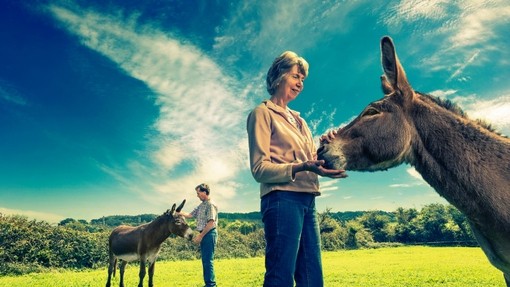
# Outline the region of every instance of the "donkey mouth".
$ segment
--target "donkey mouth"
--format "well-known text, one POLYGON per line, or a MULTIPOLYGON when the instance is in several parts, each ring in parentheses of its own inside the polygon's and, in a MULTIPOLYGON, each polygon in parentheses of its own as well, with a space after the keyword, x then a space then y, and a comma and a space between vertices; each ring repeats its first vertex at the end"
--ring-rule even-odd
POLYGON ((194 234, 192 230, 191 229, 187 229, 185 233, 181 236, 184 238, 190 241, 192 240, 194 234))
POLYGON ((323 144, 320 147, 317 151, 317 159, 320 160, 324 160, 324 162, 323 166, 328 169, 345 169, 346 164, 345 157, 342 153, 336 154, 334 154, 328 146, 323 144))

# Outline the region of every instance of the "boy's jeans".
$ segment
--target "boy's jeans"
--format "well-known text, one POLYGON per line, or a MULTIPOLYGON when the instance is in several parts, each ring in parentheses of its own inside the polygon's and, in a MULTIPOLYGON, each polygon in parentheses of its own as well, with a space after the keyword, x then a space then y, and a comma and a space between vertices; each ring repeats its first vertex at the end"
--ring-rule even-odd
POLYGON ((216 286, 215 276, 214 269, 214 256, 215 248, 217 240, 217 229, 212 229, 204 236, 200 244, 200 248, 202 260, 203 272, 204 281, 206 286, 216 286))

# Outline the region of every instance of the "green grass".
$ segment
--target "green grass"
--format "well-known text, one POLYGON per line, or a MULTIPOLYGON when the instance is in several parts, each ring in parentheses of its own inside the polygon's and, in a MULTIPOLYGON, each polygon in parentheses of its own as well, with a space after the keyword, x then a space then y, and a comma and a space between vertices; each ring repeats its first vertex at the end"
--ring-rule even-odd
MULTIPOLYGON (((383 248, 377 249, 330 252, 323 253, 323 263, 325 282, 325 286, 357 286, 361 287, 380 286, 414 286, 469 287, 484 286, 501 287, 505 286, 502 274, 498 270, 491 266, 482 251, 478 248, 456 247, 418 247, 383 248)), ((70 286, 82 287, 89 286, 105 286, 107 272, 104 268, 100 270, 74 272, 70 271, 0 277, 0 286, 16 287, 21 286, 37 287, 70 286)), ((233 286, 239 287, 252 286, 262 286, 264 270, 264 258, 216 260, 217 285, 224 287, 233 286)), ((197 260, 192 261, 166 262, 160 261, 156 263, 155 286, 160 287, 187 286, 194 287, 203 285, 201 277, 201 263, 197 260)), ((125 286, 137 286, 138 280, 138 266, 130 263, 126 269, 125 286)), ((117 276, 112 282, 112 286, 118 287, 118 269, 117 276)))

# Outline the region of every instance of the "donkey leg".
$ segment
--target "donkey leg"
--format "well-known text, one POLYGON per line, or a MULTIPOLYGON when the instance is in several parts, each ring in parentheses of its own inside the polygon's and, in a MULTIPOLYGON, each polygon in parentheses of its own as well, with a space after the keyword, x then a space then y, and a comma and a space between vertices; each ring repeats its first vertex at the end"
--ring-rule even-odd
POLYGON ((149 263, 149 267, 148 274, 149 278, 148 281, 149 279, 148 285, 149 287, 153 287, 153 277, 155 269, 155 262, 151 262, 153 263, 149 263))
POLYGON ((125 268, 128 262, 127 261, 121 260, 120 266, 119 269, 120 277, 120 281, 119 285, 120 287, 124 287, 124 274, 125 268))
POLYGON ((139 282, 138 287, 143 287, 143 280, 146 274, 146 260, 142 259, 141 258, 140 265, 139 278, 139 282))
MULTIPOLYGON (((112 273, 114 273, 116 262, 116 258, 111 254, 110 253, 109 260, 108 271, 108 275, 106 285, 106 287, 110 287, 111 285, 111 281, 112 273)), ((113 274, 114 276, 116 275, 114 274, 113 274)))

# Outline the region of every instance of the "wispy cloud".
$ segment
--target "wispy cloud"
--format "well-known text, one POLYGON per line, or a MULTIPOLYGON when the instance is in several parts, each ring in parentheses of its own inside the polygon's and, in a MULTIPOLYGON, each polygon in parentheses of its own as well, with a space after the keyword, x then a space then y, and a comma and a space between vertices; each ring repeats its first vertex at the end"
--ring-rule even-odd
MULTIPOLYGON (((307 51, 316 49, 317 43, 328 33, 338 35, 350 30, 350 22, 348 18, 350 12, 358 7, 362 6, 362 1, 348 1, 344 2, 326 1, 319 4, 304 0, 291 1, 281 0, 274 1, 260 1, 255 4, 251 2, 240 2, 230 7, 228 22, 224 21, 217 30, 217 34, 214 39, 213 52, 224 64, 234 66, 249 62, 251 65, 244 65, 245 69, 237 72, 241 74, 240 80, 245 79, 249 82, 264 83, 265 72, 274 58, 285 50, 292 50, 306 57, 307 51)), ((267 97, 264 87, 257 86, 252 93, 256 98, 263 98, 267 97)))
POLYGON ((64 219, 64 217, 60 215, 52 213, 47 213, 28 210, 11 209, 7 208, 0 207, 0 212, 1 214, 10 215, 20 215, 25 216, 30 219, 33 219, 41 221, 45 221, 49 223, 54 224, 58 223, 64 219))
POLYGON ((413 166, 410 168, 406 169, 407 174, 411 176, 413 180, 409 182, 393 184, 389 185, 389 187, 394 188, 408 188, 422 185, 426 183, 422 177, 416 170, 413 166))
POLYGON ((483 99, 475 95, 459 95, 457 90, 437 90, 430 93, 432 95, 451 100, 460 106, 468 115, 470 119, 481 119, 491 124, 496 129, 506 135, 510 135, 510 117, 507 116, 510 114, 510 92, 503 93, 503 95, 489 99, 483 99))
POLYGON ((394 7, 396 15, 394 17, 390 17, 386 19, 386 23, 392 25, 396 25, 398 20, 404 20, 409 22, 416 21, 420 19, 444 19, 447 15, 447 8, 448 0, 434 0, 430 1, 412 0, 402 0, 394 7))
POLYGON ((306 117, 312 119, 308 123, 309 127, 311 131, 312 135, 317 135, 316 142, 318 142, 320 136, 326 132, 325 130, 320 130, 320 127, 327 127, 327 130, 338 128, 334 124, 334 118, 336 114, 337 109, 333 108, 321 111, 315 111, 312 104, 312 109, 306 113, 306 117))
MULTIPOLYGON (((481 43, 488 44, 492 41, 499 40, 493 30, 504 25, 509 25, 507 20, 510 15, 510 5, 508 5, 508 1, 502 0, 484 1, 470 0, 455 2, 459 11, 458 25, 455 25, 455 32, 449 39, 450 43, 453 44, 452 48, 463 47, 467 47, 481 43)), ((487 49, 492 49, 492 45, 488 45, 487 49)))
MULTIPOLYGON (((277 55, 290 47, 296 48, 298 54, 304 53, 309 49, 315 49, 317 44, 326 35, 340 35, 347 32, 352 28, 350 18, 351 12, 363 6, 363 1, 346 1, 342 2, 330 1, 325 1, 319 4, 304 0, 294 1, 278 0, 274 1, 260 1, 255 5, 250 2, 242 2, 231 11, 229 21, 222 26, 215 40, 214 50, 222 55, 226 62, 234 63, 248 60, 239 56, 254 58, 251 71, 244 71, 251 74, 267 68, 268 63, 277 55)), ((260 95, 265 96, 263 88, 260 95)))
POLYGON ((508 29, 508 19, 510 15, 510 6, 506 0, 484 1, 473 0, 461 1, 436 0, 432 1, 408 0, 402 0, 395 5, 393 12, 387 15, 385 13, 383 22, 393 31, 396 27, 402 27, 404 23, 420 23, 417 27, 422 30, 415 31, 408 39, 413 42, 419 39, 423 44, 411 46, 421 54, 426 55, 425 49, 433 47, 434 54, 426 57, 423 63, 431 66, 430 70, 439 71, 449 71, 451 74, 448 80, 457 79, 462 82, 466 80, 463 74, 469 66, 486 64, 491 58, 507 59, 510 52, 506 49, 497 48, 507 46, 506 38, 499 37, 500 33, 494 31, 508 29))
POLYGON ((17 90, 6 82, 1 79, 0 80, 0 101, 4 101, 9 103, 23 106, 27 104, 26 100, 23 98, 17 90))
POLYGON ((418 180, 418 183, 416 184, 420 185, 424 183, 426 183, 425 182, 422 176, 418 173, 414 167, 412 168, 410 168, 406 169, 406 172, 412 177, 417 180, 418 180))
POLYGON ((507 115, 510 115, 510 92, 507 95, 492 99, 485 100, 481 100, 476 98, 469 98, 473 100, 468 102, 464 102, 462 105, 463 109, 466 111, 470 118, 476 119, 480 119, 484 120, 488 122, 495 128, 506 135, 510 135, 510 117, 507 115))
POLYGON ((338 184, 338 180, 334 180, 328 179, 320 178, 320 186, 321 192, 325 192, 338 190, 339 189, 338 184))
POLYGON ((394 188, 406 188, 414 186, 411 184, 407 184, 407 183, 405 184, 401 183, 399 184, 393 184, 389 185, 389 187, 394 188))
POLYGON ((455 94, 458 91, 451 89, 449 90, 437 90, 430 92, 431 95, 442 98, 446 98, 450 96, 451 95, 455 94))
POLYGON ((466 67, 470 65, 476 58, 480 52, 479 51, 475 51, 469 58, 469 59, 459 66, 448 79, 447 81, 450 81, 460 75, 466 67))
MULTIPOLYGON (((114 62, 129 75, 142 81, 158 95, 155 102, 159 109, 159 116, 151 129, 151 141, 146 150, 153 162, 142 162, 134 160, 128 167, 128 173, 120 168, 103 166, 110 173, 130 185, 130 189, 145 195, 154 190, 161 196, 182 198, 184 191, 190 192, 199 183, 208 181, 215 189, 215 195, 221 199, 231 198, 235 193, 237 185, 231 181, 239 169, 244 164, 245 150, 239 148, 245 142, 244 133, 240 131, 245 118, 247 107, 242 98, 245 93, 236 85, 234 81, 223 73, 220 66, 198 48, 154 27, 137 24, 136 17, 126 18, 115 15, 105 15, 92 10, 80 9, 74 5, 64 6, 50 5, 48 10, 64 29, 78 37, 83 45, 107 57, 114 62), (139 178, 129 178, 136 174, 139 178)), ((154 201, 153 197, 147 195, 147 199, 154 201)))

